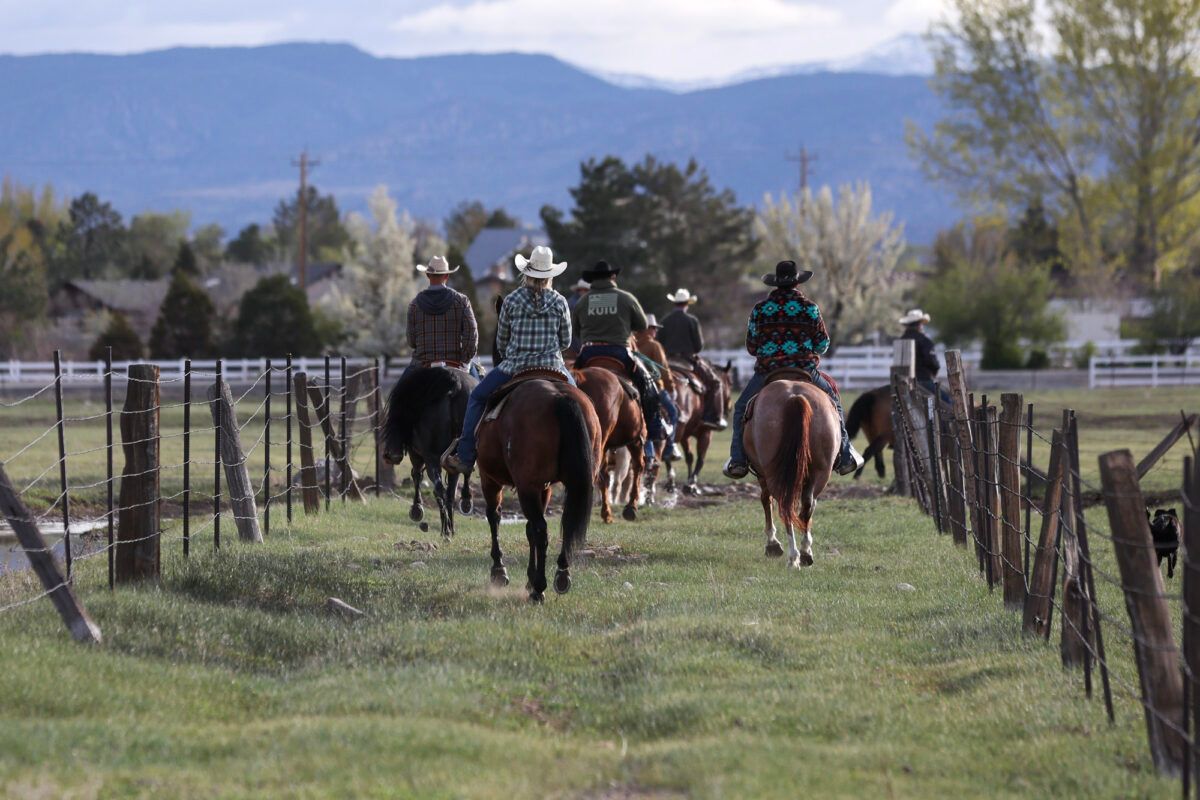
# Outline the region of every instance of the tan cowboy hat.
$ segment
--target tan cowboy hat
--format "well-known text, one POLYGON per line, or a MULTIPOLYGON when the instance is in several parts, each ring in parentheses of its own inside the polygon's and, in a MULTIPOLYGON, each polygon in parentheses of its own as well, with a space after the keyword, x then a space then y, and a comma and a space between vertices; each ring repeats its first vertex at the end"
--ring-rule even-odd
POLYGON ((431 258, 429 265, 417 265, 416 269, 420 272, 430 275, 444 275, 453 274, 461 268, 457 266, 451 269, 448 262, 443 256, 438 255, 431 258))
POLYGON ((698 298, 690 293, 689 289, 683 288, 679 288, 672 294, 667 294, 667 299, 673 303, 678 304, 686 304, 690 305, 697 302, 698 298))
POLYGON ((554 263, 552 250, 546 246, 538 246, 533 249, 529 260, 519 253, 514 257, 514 262, 518 270, 523 274, 535 278, 552 278, 562 274, 567 268, 567 262, 554 263))
POLYGON ((920 309, 912 309, 898 320, 901 325, 908 325, 920 322, 928 323, 931 319, 929 315, 920 309))
POLYGON ((662 328, 658 321, 655 314, 651 313, 646 314, 647 329, 655 328, 653 329, 662 328))

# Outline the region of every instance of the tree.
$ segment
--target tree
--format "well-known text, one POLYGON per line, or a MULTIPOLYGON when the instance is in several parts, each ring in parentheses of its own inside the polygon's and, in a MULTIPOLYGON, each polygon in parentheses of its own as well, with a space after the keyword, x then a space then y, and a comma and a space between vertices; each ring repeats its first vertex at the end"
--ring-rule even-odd
POLYGON ((11 358, 17 355, 17 347, 27 340, 42 320, 48 300, 45 252, 39 234, 40 228, 27 219, 20 218, 15 209, 0 203, 0 355, 11 358))
POLYGON ((126 233, 121 216, 110 204, 101 202, 95 194, 88 192, 74 199, 69 205, 67 219, 59 223, 59 235, 63 244, 62 251, 52 264, 51 280, 56 285, 75 278, 93 279, 101 277, 120 257, 126 233))
POLYGON ((261 280, 242 297, 234 329, 233 350, 244 357, 259 357, 282 358, 290 354, 298 356, 314 356, 320 354, 323 345, 305 293, 298 287, 292 285, 286 275, 274 275, 261 280))
POLYGON ((239 263, 261 266, 270 260, 274 251, 274 244, 262 235, 262 229, 256 223, 245 226, 236 237, 227 244, 225 252, 226 258, 239 263))
POLYGON ((386 186, 378 186, 368 201, 371 221, 358 214, 349 215, 348 226, 355 245, 353 258, 344 265, 342 277, 333 288, 328 303, 329 315, 341 325, 347 339, 346 346, 352 353, 364 355, 396 355, 407 350, 407 308, 418 289, 413 262, 414 242, 410 231, 398 220, 396 204, 389 196, 386 186))
POLYGON ((201 274, 209 274, 221 264, 223 253, 223 242, 225 234, 223 229, 219 224, 212 223, 197 228, 191 238, 190 244, 195 256, 201 274))
POLYGON ((794 199, 782 195, 777 202, 768 194, 755 224, 760 243, 759 250, 764 271, 777 261, 790 259, 816 272, 816 279, 803 288, 822 307, 833 346, 861 343, 902 312, 903 284, 897 280, 897 266, 906 247, 901 226, 894 225, 890 212, 872 216, 872 196, 868 184, 840 187, 836 204, 830 187, 823 187, 815 197, 808 190, 794 199))
POLYGON ((210 298, 184 270, 175 270, 151 334, 150 347, 152 358, 204 357, 212 353, 214 307, 210 298))
POLYGON ((200 276, 200 271, 195 252, 189 243, 185 240, 181 240, 178 244, 175 258, 172 270, 173 274, 181 272, 193 278, 200 276))
MULTIPOLYGON (((345 247, 352 243, 350 234, 342 223, 340 214, 335 198, 331 195, 321 195, 315 186, 309 185, 306 192, 308 257, 310 261, 324 258, 331 260, 339 257, 345 247)), ((283 251, 294 256, 298 245, 299 199, 298 195, 287 200, 281 200, 275 210, 273 223, 276 236, 283 251)))
POLYGON ((445 219, 443 224, 448 245, 465 252, 483 228, 516 228, 520 226, 520 221, 506 212, 501 206, 489 211, 479 200, 475 201, 464 201, 458 204, 445 219))
POLYGON ((1064 255, 1059 246, 1059 232, 1057 226, 1048 218, 1040 198, 1036 198, 1030 204, 1014 228, 1009 231, 1009 245, 1014 255, 1020 263, 1049 266, 1051 277, 1057 282, 1065 281, 1069 274, 1064 255))
POLYGON ((145 213, 133 216, 124 242, 123 266, 119 271, 123 276, 150 280, 161 278, 169 274, 177 255, 179 243, 186 238, 191 219, 187 213, 178 211, 169 214, 145 213))
POLYGON ((650 156, 631 168, 619 159, 611 156, 599 161, 590 160, 582 164, 580 183, 570 190, 574 203, 569 220, 560 210, 546 205, 540 214, 557 255, 571 263, 568 282, 600 258, 622 267, 621 285, 645 297, 658 297, 682 284, 712 301, 696 307, 701 318, 731 327, 742 312, 735 304, 715 302, 717 298, 737 291, 742 277, 753 264, 757 242, 752 238, 753 211, 738 206, 731 190, 717 190, 694 160, 681 167, 663 163, 650 156))
POLYGON ((105 360, 107 348, 112 347, 112 357, 114 361, 131 361, 141 359, 144 354, 143 344, 124 314, 115 313, 110 316, 108 325, 90 347, 88 358, 95 361, 105 360))
POLYGON ((1062 339, 1065 333, 1063 322, 1049 307, 1050 269, 1046 264, 1021 264, 1008 246, 1008 231, 1001 221, 979 219, 970 224, 960 224, 950 231, 939 234, 934 246, 932 269, 921 291, 921 305, 930 314, 941 340, 951 345, 983 341, 982 366, 987 369, 1019 368, 1025 364, 1024 351, 1028 345, 1043 348, 1062 339))
POLYGON ((1200 162, 1200 137, 1194 136, 1200 109, 1196 64, 1200 49, 1200 0, 954 0, 955 18, 934 28, 935 86, 948 111, 930 135, 910 128, 910 140, 929 174, 954 185, 969 197, 1010 205, 1042 195, 1064 222, 1069 260, 1075 269, 1093 274, 1125 268, 1134 278, 1157 283, 1165 272, 1180 266, 1196 241, 1200 162), (1041 31, 1048 21, 1051 45, 1041 31))
POLYGON ((1151 307, 1150 315, 1136 323, 1137 336, 1147 351, 1158 351, 1164 348, 1175 355, 1186 352, 1192 341, 1200 337, 1200 270, 1179 270, 1164 278, 1162 284, 1150 295, 1151 307))

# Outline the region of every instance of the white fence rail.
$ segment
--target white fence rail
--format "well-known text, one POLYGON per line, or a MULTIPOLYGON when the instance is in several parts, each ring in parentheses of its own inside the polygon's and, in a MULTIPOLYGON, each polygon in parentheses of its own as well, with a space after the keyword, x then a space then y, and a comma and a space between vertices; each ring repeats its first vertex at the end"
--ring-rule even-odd
POLYGON ((1146 355, 1111 357, 1092 357, 1089 362, 1089 388, 1131 386, 1152 387, 1182 385, 1200 385, 1200 354, 1189 353, 1182 355, 1146 355))
MULTIPOLYGON (((889 383, 894 349, 890 346, 850 346, 838 348, 834 355, 821 361, 821 369, 831 375, 842 390, 855 390, 872 388, 889 383)), ((715 350, 704 353, 712 362, 723 365, 730 361, 737 371, 738 377, 743 384, 754 371, 754 359, 744 350, 715 350)), ((977 368, 981 357, 980 351, 963 352, 964 364, 970 369, 977 368)), ((945 365, 945 349, 939 346, 936 351, 940 364, 945 365)))

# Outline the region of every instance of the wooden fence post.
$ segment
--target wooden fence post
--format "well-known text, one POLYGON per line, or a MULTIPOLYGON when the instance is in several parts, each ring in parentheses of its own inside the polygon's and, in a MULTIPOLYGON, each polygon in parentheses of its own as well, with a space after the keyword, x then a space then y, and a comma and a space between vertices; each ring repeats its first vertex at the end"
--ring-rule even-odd
POLYGON ((300 470, 301 492, 305 513, 309 515, 319 513, 320 505, 312 442, 312 426, 310 417, 309 398, 306 372, 299 371, 294 374, 294 397, 299 433, 301 466, 300 470))
MULTIPOLYGON (((947 371, 953 409, 954 431, 957 439, 960 456, 959 463, 960 478, 965 496, 965 511, 973 511, 977 504, 972 439, 972 430, 966 393, 966 385, 962 369, 961 352, 957 350, 948 350, 946 354, 947 371)), ((966 528, 967 514, 964 513, 962 544, 966 544, 969 533, 966 528)), ((971 517, 972 530, 977 538, 979 533, 975 526, 976 518, 971 517)))
POLYGON ((956 432, 957 422, 947 413, 943 413, 939 403, 939 416, 943 416, 944 430, 952 434, 941 440, 948 453, 947 494, 953 540, 956 545, 965 547, 968 540, 967 509, 964 482, 964 472, 962 466, 962 453, 956 432))
POLYGON ((1002 411, 999 424, 999 480, 1001 496, 1001 540, 1000 544, 1003 566, 1004 603, 1008 609, 1021 609, 1025 599, 1025 578, 1021 545, 1022 535, 1020 512, 1021 508, 1020 483, 1020 443, 1022 399, 1020 394, 1006 393, 1001 396, 1002 411))
POLYGON ((159 368, 153 365, 137 364, 129 366, 126 399, 120 421, 122 444, 125 461, 121 482, 114 576, 116 583, 125 583, 148 578, 157 579, 160 574, 160 415, 159 368))
MULTIPOLYGON (((349 458, 343 451, 341 440, 333 427, 332 412, 332 405, 330 401, 330 391, 329 387, 323 392, 314 387, 309 387, 309 399, 320 420, 325 438, 326 454, 326 476, 325 483, 327 491, 332 491, 331 471, 333 464, 339 469, 339 488, 341 484, 341 474, 344 463, 349 471, 349 458)), ((347 491, 354 499, 365 502, 365 498, 357 482, 347 473, 347 491)), ((329 506, 327 501, 326 505, 327 511, 329 506)))
POLYGON ((259 523, 254 488, 250 478, 247 460, 240 441, 240 431, 229 386, 223 380, 210 385, 207 393, 214 425, 220 427, 221 460, 224 465, 229 494, 229 503, 240 540, 247 542, 262 542, 263 538, 259 523))
POLYGON ((927 445, 929 456, 929 474, 931 478, 931 490, 933 494, 934 514, 938 532, 943 534, 948 532, 949 524, 946 509, 945 481, 943 469, 944 463, 940 439, 940 423, 937 411, 938 396, 936 390, 933 395, 926 397, 925 418, 927 445))
POLYGON ((1183 687, 1169 610, 1150 532, 1132 455, 1129 450, 1116 450, 1099 456, 1100 473, 1119 571, 1133 634, 1133 640, 1151 751, 1156 766, 1162 773, 1179 775, 1185 756, 1185 742, 1180 734, 1183 720, 1183 687))
POLYGON ((56 564, 45 541, 33 520, 33 516, 14 489, 3 467, 0 462, 0 514, 6 519, 13 530, 31 566, 74 639, 81 642, 99 644, 102 638, 100 629, 91 619, 56 564))
POLYGON ((1052 619, 1051 591, 1054 579, 1054 562, 1059 541, 1059 530, 1061 518, 1061 499, 1065 470, 1063 433, 1055 429, 1052 435, 1050 461, 1040 536, 1033 557, 1032 573, 1023 612, 1023 629, 1027 633, 1045 637, 1049 632, 1052 619))
POLYGON ((909 473, 907 446, 896 387, 898 379, 908 380, 915 377, 915 342, 911 340, 895 340, 893 344, 893 364, 891 369, 892 401, 892 415, 894 439, 893 450, 894 492, 901 496, 913 496, 912 477, 909 473))
POLYGON ((376 488, 377 498, 383 489, 392 490, 395 486, 395 473, 394 466, 383 457, 383 443, 385 414, 382 393, 383 370, 386 366, 386 361, 381 365, 376 357, 373 372, 373 391, 371 395, 371 410, 375 452, 376 488))

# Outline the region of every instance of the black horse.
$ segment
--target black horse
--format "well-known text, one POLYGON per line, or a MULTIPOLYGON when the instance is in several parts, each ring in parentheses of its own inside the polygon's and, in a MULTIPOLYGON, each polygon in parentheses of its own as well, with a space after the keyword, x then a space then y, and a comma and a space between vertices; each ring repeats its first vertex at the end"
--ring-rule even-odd
MULTIPOLYGON (((458 486, 459 475, 450 473, 444 482, 440 462, 441 457, 461 431, 468 397, 478 381, 464 370, 442 367, 419 367, 398 381, 390 394, 384 430, 384 458, 396 465, 408 454, 411 463, 414 497, 409 518, 419 522, 424 515, 421 492, 422 470, 426 472, 433 485, 440 515, 442 536, 448 538, 454 534, 453 497, 458 486)), ((460 497, 460 510, 465 514, 470 514, 472 506, 469 482, 464 480, 460 497)))

